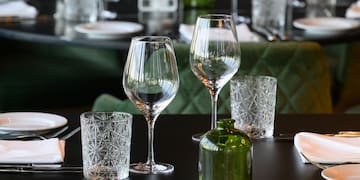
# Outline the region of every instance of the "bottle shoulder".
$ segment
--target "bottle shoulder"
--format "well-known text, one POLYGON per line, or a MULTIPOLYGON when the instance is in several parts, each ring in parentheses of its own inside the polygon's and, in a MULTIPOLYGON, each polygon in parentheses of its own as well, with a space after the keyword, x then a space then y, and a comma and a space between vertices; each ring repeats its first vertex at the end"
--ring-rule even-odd
POLYGON ((211 150, 218 151, 226 149, 247 149, 252 147, 252 143, 249 137, 243 132, 237 129, 223 130, 215 130, 208 131, 200 141, 200 146, 203 148, 211 150))

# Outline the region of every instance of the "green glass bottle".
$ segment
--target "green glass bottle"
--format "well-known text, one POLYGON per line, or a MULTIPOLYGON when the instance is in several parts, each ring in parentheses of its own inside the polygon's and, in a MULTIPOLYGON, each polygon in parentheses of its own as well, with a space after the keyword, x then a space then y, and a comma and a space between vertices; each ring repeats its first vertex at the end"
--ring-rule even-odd
POLYGON ((239 130, 234 128, 234 120, 230 119, 222 119, 217 122, 217 128, 209 131, 202 137, 200 141, 199 154, 199 180, 252 180, 252 144, 249 137, 246 134, 239 130))

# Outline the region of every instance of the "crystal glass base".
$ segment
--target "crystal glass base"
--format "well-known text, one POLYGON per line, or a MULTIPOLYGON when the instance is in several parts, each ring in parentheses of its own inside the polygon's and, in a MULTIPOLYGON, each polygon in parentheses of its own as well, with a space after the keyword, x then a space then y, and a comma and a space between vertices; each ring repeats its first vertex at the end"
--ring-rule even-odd
POLYGON ((134 173, 143 174, 168 174, 173 172, 174 170, 174 166, 170 164, 163 163, 159 163, 152 165, 144 163, 132 163, 134 164, 130 164, 130 172, 134 173))
POLYGON ((192 135, 192 140, 196 142, 200 142, 201 137, 205 134, 203 133, 197 133, 192 135))

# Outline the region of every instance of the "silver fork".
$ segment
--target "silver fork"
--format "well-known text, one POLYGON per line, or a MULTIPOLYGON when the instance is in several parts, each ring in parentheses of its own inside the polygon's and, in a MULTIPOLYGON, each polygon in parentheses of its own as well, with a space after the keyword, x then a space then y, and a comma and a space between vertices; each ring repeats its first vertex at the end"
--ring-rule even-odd
POLYGON ((0 137, 0 139, 5 139, 9 140, 12 139, 16 139, 33 138, 31 137, 35 138, 44 139, 42 140, 51 138, 56 137, 68 129, 68 126, 66 126, 57 131, 49 134, 43 135, 42 135, 38 133, 17 133, 19 132, 3 134, 0 137))
MULTIPOLYGON (((16 139, 33 138, 38 138, 43 140, 57 137, 67 130, 70 127, 66 126, 53 133, 45 135, 35 134, 37 133, 21 134, 8 134, 1 136, 1 139, 8 139, 8 140, 12 139, 16 139)), ((80 131, 80 127, 77 127, 77 128, 71 131, 60 138, 61 140, 65 140, 71 137, 75 134, 80 131)))
POLYGON ((80 126, 76 128, 65 135, 60 138, 62 140, 67 140, 68 139, 77 133, 81 130, 81 127, 80 126))
POLYGON ((331 166, 321 164, 317 162, 310 160, 311 159, 306 156, 301 152, 300 151, 301 156, 310 163, 315 166, 321 169, 325 169, 330 167, 331 166))
POLYGON ((334 166, 346 164, 354 164, 356 163, 347 162, 332 164, 327 164, 316 162, 312 160, 305 155, 301 152, 300 151, 301 156, 310 163, 315 166, 321 169, 323 169, 323 170, 334 166))

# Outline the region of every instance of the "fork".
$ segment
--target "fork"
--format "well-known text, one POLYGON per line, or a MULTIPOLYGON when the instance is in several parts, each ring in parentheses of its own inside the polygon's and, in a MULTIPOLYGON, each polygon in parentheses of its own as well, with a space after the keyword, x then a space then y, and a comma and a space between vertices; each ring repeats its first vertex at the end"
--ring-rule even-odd
MULTIPOLYGON (((2 136, 1 139, 16 139, 33 138, 38 138, 42 140, 44 140, 57 137, 67 130, 70 127, 66 126, 53 133, 45 135, 35 134, 37 133, 23 134, 17 134, 13 133, 7 134, 2 136)), ((60 138, 58 139, 65 140, 71 137, 75 134, 80 130, 80 127, 78 127, 63 136, 60 138)))
POLYGON ((323 170, 334 166, 346 164, 354 164, 356 163, 347 162, 332 164, 327 164, 316 162, 312 160, 305 155, 301 152, 300 151, 301 156, 311 164, 323 170))
POLYGON ((331 167, 328 165, 324 165, 320 163, 310 160, 310 158, 309 158, 301 152, 300 151, 301 156, 307 161, 313 165, 319 168, 324 170, 325 169, 331 167))

